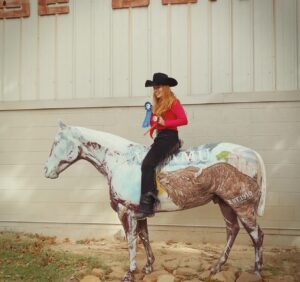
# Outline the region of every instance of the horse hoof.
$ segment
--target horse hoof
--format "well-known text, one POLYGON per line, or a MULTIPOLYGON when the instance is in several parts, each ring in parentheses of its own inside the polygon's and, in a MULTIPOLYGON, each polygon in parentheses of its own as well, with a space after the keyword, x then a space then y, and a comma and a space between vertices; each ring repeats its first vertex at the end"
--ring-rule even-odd
POLYGON ((153 269, 152 265, 147 265, 143 267, 142 272, 146 274, 148 274, 152 272, 153 270, 153 269))
POLYGON ((220 272, 220 266, 216 265, 217 266, 212 267, 210 271, 211 275, 215 275, 216 273, 220 272))
POLYGON ((254 274, 260 278, 262 278, 259 270, 255 270, 254 273, 254 274))
POLYGON ((134 280, 134 274, 130 271, 128 271, 124 276, 122 280, 124 282, 133 282, 134 280))

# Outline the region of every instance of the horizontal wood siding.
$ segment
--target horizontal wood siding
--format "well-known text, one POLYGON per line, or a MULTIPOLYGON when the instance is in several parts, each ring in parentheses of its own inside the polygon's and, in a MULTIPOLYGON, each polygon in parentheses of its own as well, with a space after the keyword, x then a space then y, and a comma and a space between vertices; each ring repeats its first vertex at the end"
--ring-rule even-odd
MULTIPOLYGON (((299 0, 251 0, 247 1, 233 0, 211 1, 206 0, 182 5, 162 5, 160 1, 151 1, 148 7, 121 9, 112 9, 110 1, 74 0, 69 2, 70 14, 39 17, 36 12, 32 12, 30 17, 22 19, 8 19, 0 21, 0 60, 1 64, 0 77, 0 101, 57 100, 88 99, 110 97, 146 97, 150 91, 144 88, 144 81, 152 76, 153 72, 161 71, 169 73, 178 79, 177 95, 181 97, 192 96, 198 97, 215 93, 231 93, 273 91, 299 91, 299 11, 299 0)), ((35 0, 31 4, 31 11, 37 11, 37 4, 35 0)))
MULTIPOLYGON (((107 181, 88 162, 80 161, 68 169, 56 180, 46 179, 43 174, 43 166, 49 154, 54 137, 58 129, 58 121, 62 120, 67 123, 110 132, 140 143, 150 144, 151 140, 143 135, 143 131, 138 121, 142 121, 144 113, 143 107, 127 107, 121 108, 45 110, 27 111, 0 111, 0 222, 42 222, 81 224, 119 224, 116 215, 110 207, 107 181), (118 121, 122 116, 122 122, 118 121)), ((185 105, 190 125, 181 129, 180 134, 184 141, 184 148, 206 143, 226 141, 241 144, 257 150, 262 156, 266 164, 268 189, 265 215, 258 220, 264 228, 274 228, 279 230, 300 229, 299 207, 300 195, 299 187, 300 149, 299 137, 300 129, 300 102, 276 103, 244 103, 221 105, 185 105)), ((221 227, 224 223, 218 206, 211 204, 182 212, 159 214, 149 222, 154 225, 199 226, 221 227)))
MULTIPOLYGON (((153 140, 143 135, 141 124, 144 118, 144 102, 150 98, 151 89, 143 87, 145 80, 151 78, 153 73, 159 71, 168 73, 178 79, 179 85, 173 90, 184 104, 190 124, 179 131, 186 148, 206 143, 229 142, 245 145, 258 151, 266 162, 268 191, 265 216, 259 219, 259 223, 271 233, 291 235, 287 232, 300 232, 299 204, 300 138, 300 0, 226 0, 212 1, 204 0, 183 5, 163 5, 157 0, 151 0, 149 7, 121 9, 112 9, 110 0, 70 0, 70 14, 39 17, 37 11, 37 1, 30 1, 32 11, 29 18, 0 20, 0 226, 20 228, 26 224, 36 230, 37 226, 64 226, 68 231, 67 223, 76 226, 89 225, 94 233, 99 224, 110 233, 118 223, 118 219, 110 207, 107 180, 88 163, 81 161, 73 165, 56 180, 45 179, 43 172, 43 166, 49 154, 60 120, 68 124, 110 132, 140 143, 150 145, 153 140)), ((209 204, 202 207, 182 212, 161 214, 150 220, 151 225, 161 230, 175 226, 179 229, 198 227, 215 228, 224 227, 224 222, 217 205, 209 204)), ((296 239, 293 244, 300 244, 296 239)))

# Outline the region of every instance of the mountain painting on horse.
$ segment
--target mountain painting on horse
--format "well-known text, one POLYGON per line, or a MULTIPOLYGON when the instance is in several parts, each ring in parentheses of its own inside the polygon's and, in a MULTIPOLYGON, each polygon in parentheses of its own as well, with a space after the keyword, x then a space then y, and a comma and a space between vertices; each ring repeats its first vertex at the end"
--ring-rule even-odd
MULTIPOLYGON (((211 273, 217 273, 225 263, 239 230, 238 218, 242 224, 252 240, 255 251, 255 273, 259 274, 262 267, 262 253, 263 233, 256 221, 256 215, 263 215, 266 195, 266 178, 265 167, 262 159, 258 153, 246 147, 229 143, 204 144, 203 145, 178 152, 173 158, 157 170, 157 182, 159 203, 156 207, 156 212, 179 211, 203 205, 213 201, 219 205, 226 224, 227 243, 219 259, 211 269, 211 273)), ((54 179, 58 177, 60 173, 80 159, 86 160, 95 166, 97 170, 107 178, 110 191, 110 199, 112 208, 117 213, 122 224, 128 241, 129 257, 130 264, 128 272, 124 276, 123 281, 133 281, 136 268, 136 248, 137 236, 142 240, 147 256, 147 262, 143 269, 144 273, 150 273, 153 269, 154 257, 148 237, 147 219, 137 221, 133 215, 139 204, 141 179, 141 163, 147 151, 148 147, 108 133, 80 127, 67 126, 60 122, 60 129, 56 136, 48 159, 45 166, 45 177, 54 179)))

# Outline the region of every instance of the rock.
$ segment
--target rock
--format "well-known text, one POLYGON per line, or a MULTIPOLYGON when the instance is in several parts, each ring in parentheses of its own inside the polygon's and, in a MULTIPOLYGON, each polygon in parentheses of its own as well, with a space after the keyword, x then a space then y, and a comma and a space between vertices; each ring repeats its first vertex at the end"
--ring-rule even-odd
POLYGON ((178 241, 172 240, 168 240, 167 242, 166 240, 166 245, 173 245, 178 243, 178 241))
POLYGON ((236 268, 238 267, 230 266, 226 266, 228 267, 223 269, 223 270, 230 271, 236 273, 236 274, 240 272, 240 269, 236 268))
POLYGON ((179 267, 179 261, 178 259, 175 259, 171 260, 167 260, 163 262, 162 263, 163 268, 167 271, 171 273, 179 267))
POLYGON ((199 260, 194 258, 187 258, 189 259, 184 259, 184 260, 180 262, 180 267, 186 267, 191 268, 199 272, 199 271, 203 269, 203 268, 199 260))
POLYGON ((97 277, 92 275, 89 275, 85 276, 82 280, 81 278, 80 282, 98 282, 102 281, 97 277))
POLYGON ((173 275, 175 275, 177 279, 178 278, 182 278, 184 280, 192 279, 198 277, 198 272, 190 268, 186 267, 179 267, 178 269, 174 270, 173 275))
MULTIPOLYGON (((229 271, 222 271, 214 275, 212 275, 210 281, 215 282, 234 282, 236 281, 235 272, 229 271)), ((244 280, 243 282, 245 282, 244 280)))
POLYGON ((201 268, 204 270, 209 270, 210 271, 212 266, 211 262, 209 262, 205 260, 201 262, 201 268))
POLYGON ((160 271, 155 271, 147 275, 145 275, 142 281, 149 282, 157 282, 160 276, 166 275, 170 275, 169 274, 167 271, 163 270, 158 270, 160 271))
POLYGON ((246 272, 242 272, 239 276, 237 280, 235 281, 240 282, 261 282, 262 280, 263 279, 259 276, 258 275, 246 272))
POLYGON ((282 276, 275 278, 268 278, 262 281, 269 282, 291 282, 300 281, 298 280, 294 280, 296 279, 292 276, 286 275, 288 276, 282 276))
POLYGON ((199 275, 199 279, 204 280, 206 280, 210 277, 211 273, 209 270, 207 270, 203 272, 199 275))
POLYGON ((105 277, 105 274, 103 270, 98 268, 94 268, 91 273, 93 275, 101 279, 105 277))
POLYGON ((86 271, 84 270, 80 270, 76 273, 76 277, 71 277, 71 281, 72 279, 78 282, 78 280, 79 280, 83 279, 86 275, 86 271))
POLYGON ((175 278, 173 275, 169 274, 165 274, 160 276, 159 275, 157 282, 174 282, 175 278))
POLYGON ((112 266, 111 269, 111 273, 109 273, 108 278, 111 280, 118 280, 122 279, 126 272, 125 270, 120 267, 116 266, 112 266))

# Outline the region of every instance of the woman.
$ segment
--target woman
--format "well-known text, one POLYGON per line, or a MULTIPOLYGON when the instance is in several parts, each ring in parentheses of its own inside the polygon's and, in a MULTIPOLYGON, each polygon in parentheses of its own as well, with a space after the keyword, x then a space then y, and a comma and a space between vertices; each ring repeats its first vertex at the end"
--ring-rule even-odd
POLYGON ((147 80, 144 87, 153 87, 153 113, 151 117, 151 127, 156 129, 157 135, 149 151, 143 160, 141 170, 142 174, 141 185, 141 195, 139 208, 134 217, 140 220, 147 217, 154 216, 154 206, 157 199, 156 179, 155 174, 156 167, 169 157, 178 151, 181 145, 178 135, 177 127, 188 124, 185 112, 179 100, 175 96, 170 87, 177 86, 177 81, 174 79, 163 73, 154 73, 153 80, 147 80))

